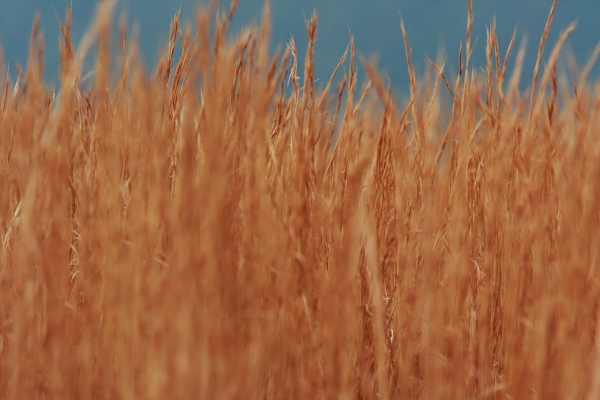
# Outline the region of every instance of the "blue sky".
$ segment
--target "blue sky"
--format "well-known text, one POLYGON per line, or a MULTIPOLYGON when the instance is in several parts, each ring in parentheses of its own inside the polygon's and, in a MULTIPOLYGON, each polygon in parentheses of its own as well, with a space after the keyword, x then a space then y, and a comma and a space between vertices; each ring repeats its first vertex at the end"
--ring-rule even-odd
MULTIPOLYGON (((406 62, 399 21, 401 14, 405 22, 418 74, 425 69, 427 56, 435 60, 440 53, 447 56, 446 70, 451 74, 458 67, 458 51, 460 44, 466 40, 467 0, 319 0, 272 0, 273 46, 285 44, 292 35, 302 52, 306 47, 305 19, 316 9, 320 22, 316 56, 317 79, 326 80, 347 46, 351 30, 354 36, 357 50, 367 58, 374 54, 379 55, 379 66, 389 77, 394 88, 405 88, 407 84, 406 62)), ((71 3, 74 11, 74 34, 79 39, 92 17, 96 2, 87 0, 0 0, 0 38, 4 54, 4 61, 14 71, 15 63, 26 64, 27 50, 32 24, 36 13, 40 13, 46 40, 46 78, 51 82, 56 79, 58 67, 58 42, 59 32, 55 10, 62 19, 71 3)), ((537 48, 553 0, 473 0, 475 13, 474 34, 478 39, 474 52, 474 63, 481 66, 485 65, 485 31, 492 17, 496 15, 501 51, 506 50, 514 29, 518 26, 518 44, 524 37, 528 39, 525 80, 531 76, 537 48)), ((145 59, 151 68, 167 40, 170 21, 181 6, 184 21, 192 21, 193 12, 209 2, 194 0, 121 0, 119 13, 127 16, 131 27, 135 22, 139 27, 142 47, 145 59)), ((568 49, 581 66, 585 63, 600 39, 600 0, 563 0, 559 3, 548 44, 550 50, 561 32, 573 21, 578 20, 578 26, 568 43, 568 49)), ((242 0, 234 22, 234 32, 261 17, 264 4, 263 0, 242 0)), ((599 77, 597 67, 593 78, 599 77)))

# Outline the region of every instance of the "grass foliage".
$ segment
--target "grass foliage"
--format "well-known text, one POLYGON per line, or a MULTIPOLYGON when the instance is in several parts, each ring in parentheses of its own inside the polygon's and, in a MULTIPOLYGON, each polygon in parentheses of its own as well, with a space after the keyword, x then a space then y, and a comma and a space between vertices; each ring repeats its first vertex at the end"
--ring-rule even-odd
POLYGON ((470 6, 468 36, 455 77, 447 77, 442 66, 432 63, 430 74, 416 78, 406 31, 400 27, 406 43, 411 89, 400 105, 372 63, 364 62, 369 80, 361 87, 352 42, 327 86, 314 87, 313 51, 317 35, 317 17, 307 20, 309 43, 303 70, 293 39, 283 51, 271 55, 268 7, 263 22, 234 36, 228 33, 236 2, 213 23, 209 13, 198 13, 192 29, 183 29, 175 17, 166 51, 154 73, 148 73, 139 59, 138 48, 122 25, 117 48, 110 48, 114 0, 100 2, 97 17, 77 48, 72 44, 70 14, 62 25, 60 84, 56 91, 43 83, 43 40, 35 24, 27 69, 1 80, 0 107, 0 398, 9 399, 600 399, 600 93, 588 78, 594 60, 569 84, 557 76, 557 61, 570 26, 542 64, 554 7, 541 42, 531 90, 519 91, 524 51, 500 48, 493 21, 484 44, 488 63, 482 70, 471 66, 473 12, 470 6), (96 55, 91 75, 84 70, 91 52, 96 55))

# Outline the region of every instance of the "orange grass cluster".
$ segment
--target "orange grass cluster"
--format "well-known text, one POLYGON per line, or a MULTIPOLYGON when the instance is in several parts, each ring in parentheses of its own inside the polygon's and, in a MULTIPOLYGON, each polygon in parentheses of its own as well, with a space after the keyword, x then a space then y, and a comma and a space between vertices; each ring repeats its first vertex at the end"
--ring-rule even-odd
POLYGON ((543 67, 541 61, 554 9, 541 42, 531 92, 519 91, 524 51, 518 52, 511 76, 506 75, 515 38, 502 56, 493 22, 487 38, 487 68, 477 71, 470 66, 473 14, 470 6, 467 40, 457 76, 449 80, 436 63, 428 79, 416 79, 404 26, 411 87, 407 105, 399 106, 371 63, 364 63, 370 81, 359 87, 352 42, 333 79, 322 89, 314 87, 313 51, 317 34, 316 16, 306 23, 310 42, 303 71, 299 71, 298 52, 292 40, 284 53, 270 54, 268 12, 262 25, 241 32, 234 41, 226 36, 237 2, 212 25, 209 13, 198 13, 194 31, 182 29, 175 18, 166 52, 153 76, 146 72, 123 26, 116 51, 109 47, 114 0, 99 4, 97 18, 76 49, 71 40, 69 15, 63 26, 61 78, 56 92, 43 83, 43 43, 34 27, 28 68, 14 82, 4 79, 0 106, 0 399, 600 399, 600 93, 587 79, 593 60, 572 87, 565 87, 557 77, 557 57, 573 26, 565 31, 543 67), (84 71, 86 56, 98 50, 91 81, 84 71))

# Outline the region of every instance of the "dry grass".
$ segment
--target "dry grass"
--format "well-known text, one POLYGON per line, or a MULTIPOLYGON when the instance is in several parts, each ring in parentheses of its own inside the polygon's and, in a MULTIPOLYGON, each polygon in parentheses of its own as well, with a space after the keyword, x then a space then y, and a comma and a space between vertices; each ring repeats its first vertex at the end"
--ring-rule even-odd
POLYGON ((35 27, 28 66, 16 82, 4 81, 0 101, 0 399, 596 399, 600 397, 600 135, 600 97, 598 84, 588 84, 589 66, 571 89, 557 78, 556 64, 567 29, 542 69, 541 56, 548 33, 543 36, 531 94, 519 92, 523 52, 517 55, 513 74, 506 77, 514 40, 502 56, 493 23, 487 38, 488 68, 478 74, 470 65, 471 43, 467 41, 457 78, 449 81, 438 64, 429 78, 419 79, 409 66, 412 88, 407 106, 398 106, 372 64, 365 64, 371 83, 358 86, 353 45, 339 65, 348 72, 339 85, 314 88, 313 54, 318 25, 314 16, 307 24, 310 40, 304 72, 297 70, 299 53, 292 41, 283 54, 270 55, 268 21, 230 40, 226 36, 236 4, 212 26, 208 14, 199 14, 192 34, 173 21, 169 46, 154 76, 147 74, 139 61, 137 45, 121 33, 119 50, 109 49, 113 0, 100 4, 98 17, 77 50, 70 39, 70 15, 63 26, 61 83, 58 94, 43 84, 43 44, 35 27), (98 49, 92 80, 83 82, 85 56, 98 49), (452 97, 449 108, 443 105, 444 92, 452 97))

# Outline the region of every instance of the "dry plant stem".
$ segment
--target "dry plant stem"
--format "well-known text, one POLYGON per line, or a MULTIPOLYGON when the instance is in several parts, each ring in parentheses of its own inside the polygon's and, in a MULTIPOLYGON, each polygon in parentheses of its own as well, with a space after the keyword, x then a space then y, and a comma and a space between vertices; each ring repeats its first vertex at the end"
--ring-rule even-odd
POLYGON ((425 77, 417 76, 403 20, 400 30, 406 49, 411 95, 400 105, 374 63, 362 61, 369 80, 359 87, 353 37, 326 85, 315 83, 316 15, 306 22, 309 43, 303 67, 293 38, 284 50, 271 54, 269 8, 265 7, 263 21, 235 34, 229 32, 238 3, 221 12, 216 2, 189 27, 174 16, 167 46, 153 74, 140 61, 138 44, 127 37, 127 26, 121 21, 117 50, 110 47, 115 1, 104 1, 77 50, 71 37, 72 13, 62 23, 60 86, 57 92, 43 84, 43 41, 38 22, 34 23, 27 69, 0 79, 0 395, 7 399, 124 399, 207 398, 294 399, 597 398, 600 391, 599 305, 600 193, 599 85, 589 82, 597 51, 570 90, 557 66, 561 50, 575 25, 567 27, 551 52, 544 70, 541 61, 555 9, 555 1, 539 48, 531 96, 519 89, 524 66, 524 45, 516 52, 513 73, 506 76, 517 34, 503 50, 493 19, 487 31, 485 52, 487 64, 479 73, 472 64, 473 5, 470 0, 466 41, 454 82, 436 62, 425 77), (98 51, 93 71, 84 71, 86 57, 98 51))

